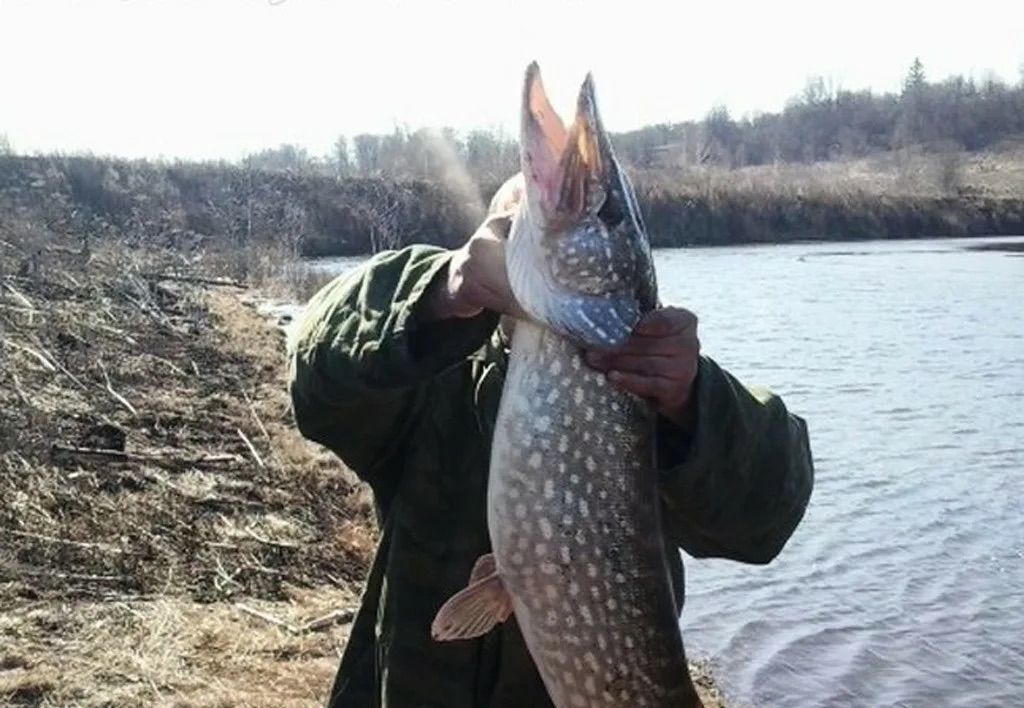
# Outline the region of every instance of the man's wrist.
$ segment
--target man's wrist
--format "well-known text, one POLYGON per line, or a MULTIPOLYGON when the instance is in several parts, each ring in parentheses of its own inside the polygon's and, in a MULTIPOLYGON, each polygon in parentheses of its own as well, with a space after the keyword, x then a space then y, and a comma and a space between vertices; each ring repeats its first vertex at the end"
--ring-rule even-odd
POLYGON ((481 308, 476 308, 466 305, 461 293, 461 289, 453 286, 451 268, 451 260, 443 268, 439 269, 434 278, 424 293, 424 301, 422 305, 421 318, 426 321, 473 317, 480 313, 481 308))
POLYGON ((421 300, 417 306, 417 316, 422 321, 433 321, 452 318, 452 312, 451 297, 449 291, 449 264, 445 263, 434 275, 431 281, 423 293, 421 300))
POLYGON ((693 393, 691 386, 691 392, 684 403, 678 406, 659 411, 660 415, 676 427, 688 433, 692 432, 695 426, 697 414, 696 397, 693 393))

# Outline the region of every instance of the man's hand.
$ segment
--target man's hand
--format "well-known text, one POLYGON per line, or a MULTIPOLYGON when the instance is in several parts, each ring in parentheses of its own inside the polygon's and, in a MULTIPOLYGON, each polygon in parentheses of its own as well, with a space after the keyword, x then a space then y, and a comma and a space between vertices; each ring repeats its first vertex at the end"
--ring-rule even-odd
POLYGON ((521 175, 516 175, 505 182, 495 194, 490 206, 490 214, 463 247, 454 251, 447 272, 447 280, 442 275, 432 288, 429 297, 427 316, 434 319, 474 317, 486 309, 521 319, 528 317, 515 299, 508 281, 505 258, 505 244, 512 221, 522 201, 524 187, 521 175))
POLYGON ((587 363, 608 375, 609 381, 616 387, 651 401, 658 413, 680 426, 688 427, 691 422, 693 407, 688 405, 697 371, 700 344, 697 334, 697 317, 686 309, 667 307, 645 314, 636 326, 629 340, 623 345, 614 349, 588 351, 585 356, 587 363))
POLYGON ((508 280, 505 261, 505 242, 502 234, 507 231, 508 216, 496 216, 488 219, 470 238, 465 245, 454 251, 447 272, 447 278, 441 276, 430 294, 428 315, 435 319, 474 317, 485 309, 520 318, 526 317, 514 298, 508 280))

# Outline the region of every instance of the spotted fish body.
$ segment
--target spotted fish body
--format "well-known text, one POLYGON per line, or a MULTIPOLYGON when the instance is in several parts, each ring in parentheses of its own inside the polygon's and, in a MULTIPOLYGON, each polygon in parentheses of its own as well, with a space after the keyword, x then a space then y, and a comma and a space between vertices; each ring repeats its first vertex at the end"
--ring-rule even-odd
POLYGON ((520 322, 514 332, 509 367, 494 438, 488 495, 489 523, 497 571, 512 600, 515 616, 555 706, 689 706, 694 704, 662 543, 649 416, 644 403, 607 385, 605 377, 584 365, 576 345, 550 330, 520 322))
POLYGON ((653 415, 646 402, 612 387, 603 374, 585 365, 582 348, 621 345, 643 313, 656 307, 656 285, 649 247, 629 181, 619 167, 596 112, 591 78, 582 85, 575 122, 567 132, 547 101, 535 64, 528 71, 523 101, 522 161, 525 199, 512 226, 507 252, 509 279, 516 298, 533 319, 517 322, 512 337, 508 369, 495 427, 488 483, 488 520, 493 552, 476 563, 468 588, 452 598, 440 611, 432 629, 440 640, 478 636, 513 612, 549 694, 557 708, 646 706, 663 708, 701 705, 689 677, 663 541, 654 454, 653 415))

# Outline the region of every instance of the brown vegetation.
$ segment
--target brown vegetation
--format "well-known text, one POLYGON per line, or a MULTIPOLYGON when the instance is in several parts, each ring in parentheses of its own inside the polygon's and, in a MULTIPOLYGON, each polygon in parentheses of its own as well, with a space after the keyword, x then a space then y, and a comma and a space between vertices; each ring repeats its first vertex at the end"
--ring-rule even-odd
POLYGON ((1013 143, 993 152, 936 154, 917 150, 894 151, 856 160, 723 169, 719 167, 649 170, 637 174, 635 182, 652 241, 656 246, 732 244, 738 241, 779 242, 796 239, 833 240, 1024 234, 1024 144, 1013 143))
POLYGON ((483 201, 479 194, 456 194, 442 186, 428 182, 354 178, 340 180, 312 172, 265 171, 227 164, 167 164, 76 156, 21 157, 0 155, 0 209, 22 221, 43 225, 56 232, 94 240, 119 237, 131 245, 189 251, 218 248, 231 251, 238 258, 264 254, 268 248, 278 252, 276 262, 285 257, 368 253, 416 241, 449 244, 461 239, 483 214, 483 201))
POLYGON ((0 703, 32 705, 313 705, 323 700, 375 542, 370 498, 351 474, 331 456, 300 438, 292 423, 286 395, 282 336, 256 313, 244 290, 162 279, 159 273, 181 273, 185 259, 180 253, 132 249, 122 242, 103 243, 91 249, 46 231, 8 224, 0 229, 0 536, 0 703))

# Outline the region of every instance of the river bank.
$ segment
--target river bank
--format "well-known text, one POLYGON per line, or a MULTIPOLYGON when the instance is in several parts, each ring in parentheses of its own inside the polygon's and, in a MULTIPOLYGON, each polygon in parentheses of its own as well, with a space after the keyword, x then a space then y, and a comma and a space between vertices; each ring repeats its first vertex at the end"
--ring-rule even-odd
MULTIPOLYGON (((261 303, 295 289, 297 283, 237 279, 237 258, 171 248, 140 247, 122 239, 95 241, 7 222, 0 225, 0 532, 0 704, 39 706, 318 706, 324 704, 377 539, 369 491, 337 459, 301 438, 294 426, 287 399, 284 338, 275 321, 259 311, 261 303)), ((695 669, 699 684, 715 693, 706 667, 695 669)))
MULTIPOLYGON (((417 242, 454 246, 476 227, 497 184, 337 177, 312 171, 263 171, 225 163, 161 163, 78 156, 0 156, 0 208, 38 220, 61 232, 119 236, 133 243, 169 248, 276 249, 287 257, 358 255, 417 242)), ((633 171, 638 198, 655 247, 828 240, 953 237, 1024 234, 1024 147, 1009 147, 1001 152, 940 154, 902 152, 854 161, 730 169, 702 167, 633 171)))

